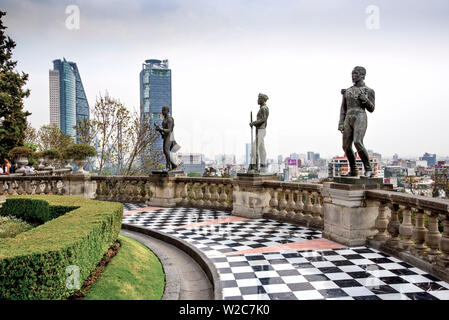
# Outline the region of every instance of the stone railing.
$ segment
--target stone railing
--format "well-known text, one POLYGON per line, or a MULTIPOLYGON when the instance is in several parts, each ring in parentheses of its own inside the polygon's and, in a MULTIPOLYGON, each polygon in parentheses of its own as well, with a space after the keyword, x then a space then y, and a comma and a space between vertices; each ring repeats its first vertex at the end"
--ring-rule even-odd
POLYGON ((378 232, 368 240, 370 244, 388 252, 400 255, 402 259, 414 262, 418 260, 428 263, 427 269, 431 268, 435 272, 443 272, 449 275, 449 233, 449 201, 447 200, 411 195, 389 191, 366 191, 366 202, 373 202, 378 208, 378 214, 375 220, 374 228, 378 232))
POLYGON ((67 186, 61 176, 41 175, 26 176, 24 175, 0 175, 0 194, 16 195, 29 194, 56 194, 61 195, 68 194, 67 186))
POLYGON ((176 177, 176 190, 177 196, 180 200, 177 204, 184 207, 191 207, 206 208, 230 211, 233 207, 233 179, 227 178, 206 178, 176 177))
POLYGON ((323 198, 321 193, 322 185, 316 184, 273 181, 265 181, 262 185, 264 189, 269 195, 268 204, 264 210, 264 217, 273 219, 302 224, 320 229, 323 227, 323 198))
POLYGON ((91 180, 96 182, 95 197, 98 200, 112 201, 136 203, 144 203, 150 200, 151 193, 154 192, 154 183, 150 177, 146 176, 135 176, 131 177, 121 176, 92 176, 91 180))

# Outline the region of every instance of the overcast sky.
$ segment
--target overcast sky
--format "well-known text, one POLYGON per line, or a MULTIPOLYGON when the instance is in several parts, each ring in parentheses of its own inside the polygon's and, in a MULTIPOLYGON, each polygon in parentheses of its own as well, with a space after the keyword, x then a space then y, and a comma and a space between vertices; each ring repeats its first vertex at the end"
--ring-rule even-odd
POLYGON ((447 78, 449 70, 449 2, 445 0, 370 1, 354 0, 265 1, 261 0, 145 1, 132 0, 122 1, 66 1, 56 0, 40 1, 0 0, 0 9, 6 11, 7 32, 17 43, 13 58, 19 61, 17 69, 29 73, 30 96, 25 102, 26 109, 33 113, 29 119, 35 128, 49 122, 48 70, 52 68, 52 60, 64 57, 77 63, 91 109, 99 92, 108 91, 112 97, 118 98, 130 109, 139 109, 139 73, 145 59, 168 59, 172 70, 172 99, 176 139, 182 148, 179 152, 200 152, 210 156, 220 153, 244 154, 244 144, 250 141, 249 112, 258 113, 257 96, 260 91, 270 96, 267 105, 270 109, 265 146, 270 157, 310 151, 320 152, 323 158, 342 154, 341 135, 337 129, 341 100, 340 90, 351 86, 351 71, 354 66, 361 65, 367 69, 366 84, 376 91, 376 110, 367 116, 369 124, 365 139, 365 146, 387 157, 397 153, 401 156, 417 156, 426 152, 449 155, 449 91, 447 78), (66 27, 67 5, 77 5, 80 11, 80 29, 71 30, 66 27), (366 11, 371 4, 379 8, 379 29, 371 12, 366 11))

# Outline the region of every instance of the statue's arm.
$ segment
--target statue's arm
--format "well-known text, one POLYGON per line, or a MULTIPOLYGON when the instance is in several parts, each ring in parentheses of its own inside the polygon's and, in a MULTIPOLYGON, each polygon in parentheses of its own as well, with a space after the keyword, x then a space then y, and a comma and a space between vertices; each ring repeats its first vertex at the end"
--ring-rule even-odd
POLYGON ((367 93, 367 99, 364 103, 366 108, 369 112, 373 112, 375 108, 375 94, 374 90, 370 89, 369 89, 367 93))
POLYGON ((338 130, 343 131, 344 129, 344 123, 346 115, 347 107, 345 96, 345 94, 346 90, 344 89, 341 90, 342 96, 342 102, 340 112, 340 118, 338 128, 338 130))
POLYGON ((268 115, 268 111, 266 109, 262 109, 262 117, 261 119, 257 119, 257 120, 253 122, 253 126, 254 125, 257 127, 263 123, 267 121, 268 115))
POLYGON ((170 119, 167 119, 167 124, 168 128, 164 129, 166 128, 161 128, 161 130, 159 130, 165 133, 169 133, 173 131, 174 123, 173 119, 172 118, 168 118, 170 119))

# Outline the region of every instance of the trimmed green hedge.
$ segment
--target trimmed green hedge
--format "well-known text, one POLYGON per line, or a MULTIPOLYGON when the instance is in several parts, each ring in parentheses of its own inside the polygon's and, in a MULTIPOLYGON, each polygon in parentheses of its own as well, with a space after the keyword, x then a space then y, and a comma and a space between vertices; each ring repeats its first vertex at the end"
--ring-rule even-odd
MULTIPOLYGON (((66 274, 66 267, 71 266, 78 266, 80 273, 80 284, 84 281, 95 268, 103 255, 119 236, 123 214, 123 207, 122 203, 91 200, 77 196, 33 195, 23 195, 21 196, 8 196, 7 200, 18 199, 29 199, 42 200, 50 205, 48 213, 50 218, 62 215, 26 232, 20 234, 13 238, 0 239, 0 299, 61 299, 69 297, 76 289, 67 289, 66 282, 72 274, 66 274), (72 210, 75 203, 79 208, 72 210), (68 206, 72 211, 67 212, 68 206)), ((15 204, 16 210, 21 210, 28 205, 24 203, 23 207, 15 204)), ((32 203, 44 207, 41 201, 32 203)), ((39 208, 38 212, 45 212, 39 208)))
POLYGON ((9 198, 8 198, 0 209, 0 216, 13 215, 26 221, 31 222, 44 223, 60 216, 72 210, 79 208, 79 206, 72 206, 50 205, 47 201, 38 199, 9 198))

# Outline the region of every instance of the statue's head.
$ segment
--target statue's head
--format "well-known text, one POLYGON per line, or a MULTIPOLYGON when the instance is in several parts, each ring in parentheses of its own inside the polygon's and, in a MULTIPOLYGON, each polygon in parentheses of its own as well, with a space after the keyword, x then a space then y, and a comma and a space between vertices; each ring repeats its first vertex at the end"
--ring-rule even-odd
POLYGON ((352 74, 352 79, 353 83, 357 83, 357 82, 365 79, 366 71, 365 67, 357 66, 353 69, 352 74))
POLYGON ((163 106, 162 109, 162 114, 165 116, 167 116, 169 112, 169 107, 167 106, 163 106))
POLYGON ((258 98, 258 104, 260 105, 264 105, 268 99, 268 96, 262 93, 259 93, 258 98))

